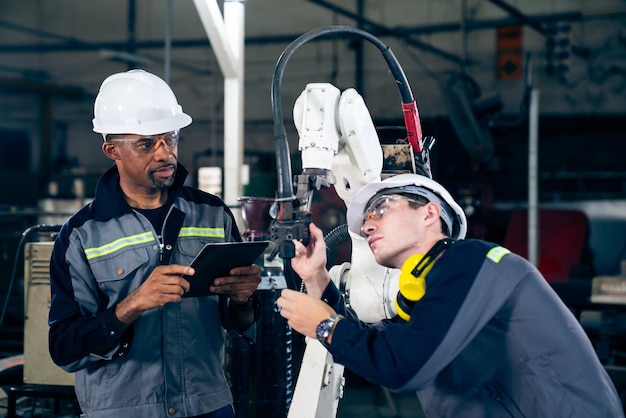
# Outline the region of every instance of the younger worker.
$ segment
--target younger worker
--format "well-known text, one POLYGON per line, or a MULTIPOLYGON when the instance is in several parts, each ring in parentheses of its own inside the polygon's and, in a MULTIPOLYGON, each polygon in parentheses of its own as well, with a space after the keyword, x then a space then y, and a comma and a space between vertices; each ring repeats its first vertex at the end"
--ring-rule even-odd
POLYGON ((73 215, 64 225, 55 242, 51 263, 51 304, 49 316, 49 349, 54 362, 68 372, 75 372, 75 389, 84 418, 133 418, 186 417, 233 418, 233 399, 223 370, 224 328, 243 333, 255 320, 253 293, 261 281, 260 267, 253 265, 230 270, 231 276, 219 278, 210 289, 218 295, 182 298, 191 286, 183 276, 193 276, 195 271, 188 266, 206 242, 242 241, 231 212, 220 198, 183 185, 188 172, 178 161, 179 130, 189 125, 192 119, 182 110, 169 86, 160 78, 140 69, 109 76, 102 84, 94 106, 93 131, 103 134, 102 152, 116 164, 99 179, 94 201, 73 215))
POLYGON ((465 240, 466 220, 462 210, 445 189, 430 178, 412 174, 404 174, 366 185, 355 196, 347 211, 348 229, 365 237, 378 265, 400 269, 418 284, 423 281, 426 293, 416 296, 400 285, 398 308, 407 320, 396 317, 374 325, 365 324, 346 311, 340 294, 325 269, 326 251, 321 229, 311 225, 311 242, 307 248, 297 241, 292 266, 306 284, 307 294, 285 289, 277 302, 281 313, 295 330, 326 345, 334 360, 360 376, 395 391, 416 391, 427 417, 624 417, 623 409, 615 388, 581 326, 534 266, 523 258, 495 244, 473 239, 465 240))

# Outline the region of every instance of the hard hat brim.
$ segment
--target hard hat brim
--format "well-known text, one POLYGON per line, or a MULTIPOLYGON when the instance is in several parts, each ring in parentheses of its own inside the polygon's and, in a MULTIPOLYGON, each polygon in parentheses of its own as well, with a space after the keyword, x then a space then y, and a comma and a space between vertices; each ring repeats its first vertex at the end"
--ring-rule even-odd
POLYGON ((132 126, 128 125, 108 126, 100 126, 95 118, 93 120, 93 131, 102 134, 125 134, 148 135, 156 135, 182 129, 192 123, 192 118, 188 115, 184 113, 178 113, 167 118, 156 121, 140 124, 133 123, 132 126))

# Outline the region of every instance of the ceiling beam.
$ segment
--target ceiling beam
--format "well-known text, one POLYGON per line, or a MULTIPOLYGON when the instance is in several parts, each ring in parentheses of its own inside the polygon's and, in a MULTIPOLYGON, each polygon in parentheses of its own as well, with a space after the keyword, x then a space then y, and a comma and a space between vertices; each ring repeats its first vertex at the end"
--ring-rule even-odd
POLYGON ((547 35, 548 31, 541 23, 521 12, 521 11, 502 0, 487 0, 491 3, 499 7, 507 12, 511 16, 516 19, 521 23, 526 26, 530 27, 538 32, 543 35, 547 35))
MULTIPOLYGON (((408 26, 398 27, 396 28, 413 34, 427 34, 447 32, 456 32, 462 30, 462 24, 459 22, 448 22, 414 26, 408 26)), ((508 18, 488 19, 478 21, 469 19, 465 23, 465 30, 470 31, 487 30, 505 26, 510 26, 519 24, 519 19, 511 17, 508 18)), ((551 23, 565 21, 576 21, 583 20, 583 14, 578 11, 565 12, 540 15, 533 15, 533 20, 542 23, 551 23)))
POLYGON ((462 64, 461 58, 451 53, 435 47, 420 40, 411 37, 411 35, 403 31, 385 26, 364 18, 360 15, 347 10, 325 0, 307 0, 310 2, 323 7, 337 13, 355 20, 363 29, 376 34, 392 36, 402 40, 409 45, 457 64, 462 64))
MULTIPOLYGON (((106 50, 114 50, 127 51, 128 45, 126 41, 109 41, 93 43, 77 39, 13 24, 9 22, 0 21, 0 27, 59 41, 58 43, 7 44, 0 44, 0 54, 79 52, 106 50)), ((461 23, 451 22, 412 26, 401 26, 379 30, 375 28, 368 29, 373 35, 381 37, 394 36, 394 32, 402 32, 405 36, 412 35, 453 32, 458 32, 461 28, 461 23)), ((501 19, 489 19, 477 21, 467 20, 466 27, 467 31, 487 30, 503 26, 519 24, 519 19, 513 17, 501 19)), ((286 34, 246 37, 244 45, 288 44, 303 34, 298 34, 286 34)), ((545 23, 560 21, 576 21, 585 19, 581 12, 574 11, 544 15, 535 15, 531 17, 534 21, 545 23)), ((203 38, 201 39, 184 39, 172 40, 171 48, 187 48, 210 47, 209 39, 203 38)), ((153 40, 136 41, 134 46, 137 50, 156 49, 163 49, 163 39, 153 40)), ((624 14, 617 13, 611 15, 620 19, 624 14)), ((315 41, 327 41, 327 39, 316 39, 315 41)))

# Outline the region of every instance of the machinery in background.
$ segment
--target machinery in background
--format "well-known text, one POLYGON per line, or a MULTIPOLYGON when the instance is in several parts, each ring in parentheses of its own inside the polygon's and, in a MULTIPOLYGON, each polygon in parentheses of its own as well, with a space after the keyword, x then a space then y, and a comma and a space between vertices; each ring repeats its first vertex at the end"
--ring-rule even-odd
MULTIPOLYGON (((236 418, 271 417, 286 417, 292 399, 295 375, 294 366, 300 357, 297 353, 301 351, 300 339, 291 329, 276 308, 276 301, 280 296, 281 290, 287 287, 283 272, 283 267, 280 258, 269 260, 270 247, 259 258, 256 263, 262 267, 262 280, 255 294, 258 302, 259 317, 256 324, 256 343, 253 345, 243 338, 228 336, 225 365, 234 400, 236 418)), ((274 199, 259 197, 241 197, 242 216, 245 226, 243 236, 245 241, 263 241, 269 239, 269 231, 271 220, 270 209, 274 204, 274 199)))

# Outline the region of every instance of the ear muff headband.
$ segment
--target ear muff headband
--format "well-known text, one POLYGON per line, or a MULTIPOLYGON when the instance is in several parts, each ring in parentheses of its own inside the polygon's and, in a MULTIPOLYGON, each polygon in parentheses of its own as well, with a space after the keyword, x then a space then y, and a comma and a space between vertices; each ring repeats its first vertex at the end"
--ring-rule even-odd
POLYGON ((436 243, 428 252, 426 255, 418 254, 413 255, 406 260, 401 269, 399 280, 399 290, 394 305, 399 316, 407 322, 410 318, 412 309, 416 302, 420 300, 426 293, 426 283, 425 278, 432 268, 435 261, 441 253, 455 243, 451 238, 444 238, 436 243))

